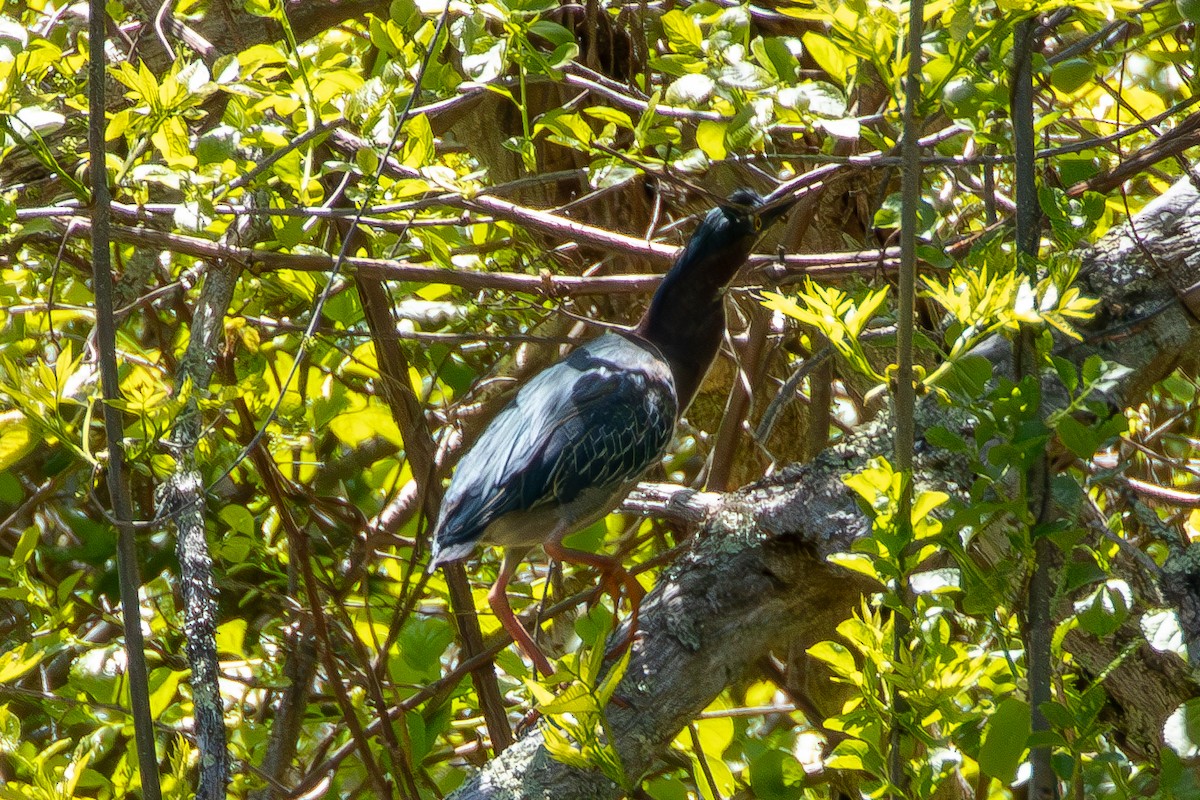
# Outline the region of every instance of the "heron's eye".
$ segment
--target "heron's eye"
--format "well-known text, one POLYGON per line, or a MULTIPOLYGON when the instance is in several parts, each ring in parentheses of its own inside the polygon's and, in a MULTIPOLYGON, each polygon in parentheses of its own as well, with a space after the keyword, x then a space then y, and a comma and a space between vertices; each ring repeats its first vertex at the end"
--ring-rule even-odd
POLYGON ((760 217, 756 216, 753 219, 753 225, 755 232, 761 231, 762 225, 762 221, 760 217))

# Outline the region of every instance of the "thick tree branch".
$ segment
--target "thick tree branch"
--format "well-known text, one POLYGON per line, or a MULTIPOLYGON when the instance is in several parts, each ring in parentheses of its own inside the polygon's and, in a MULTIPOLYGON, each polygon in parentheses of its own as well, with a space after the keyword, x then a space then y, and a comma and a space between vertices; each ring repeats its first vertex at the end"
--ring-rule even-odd
MULTIPOLYGON (((185 633, 195 711, 197 744, 203 763, 196 797, 217 800, 224 797, 229 765, 224 726, 224 715, 219 686, 219 662, 215 639, 217 624, 216 589, 212 572, 212 560, 206 536, 204 483, 194 457, 203 427, 197 395, 207 392, 225 336, 224 320, 242 270, 236 262, 216 258, 207 265, 204 283, 193 314, 188 344, 180 363, 176 383, 178 391, 190 385, 187 404, 176 421, 170 445, 177 459, 177 468, 159 488, 160 503, 176 527, 176 550, 180 564, 185 633)), ((222 245, 244 247, 259 239, 264 233, 249 216, 245 221, 230 228, 222 245)))

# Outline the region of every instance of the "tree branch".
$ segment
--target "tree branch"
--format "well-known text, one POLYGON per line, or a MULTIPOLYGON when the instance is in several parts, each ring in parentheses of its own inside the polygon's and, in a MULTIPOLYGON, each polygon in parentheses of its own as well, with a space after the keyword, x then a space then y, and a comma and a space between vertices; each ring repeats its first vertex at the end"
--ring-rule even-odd
MULTIPOLYGON (((217 594, 205 528, 206 499, 203 480, 194 458, 203 428, 198 396, 208 390, 225 335, 224 321, 242 270, 237 261, 214 259, 208 262, 203 286, 192 317, 187 347, 180 362, 176 383, 177 392, 190 383, 191 388, 186 405, 175 422, 170 446, 177 460, 176 468, 159 489, 160 503, 176 528, 176 551, 180 566, 185 633, 195 711, 197 744, 201 757, 197 798, 217 800, 224 797, 229 768, 222 701, 218 682, 220 671, 215 639, 217 624, 217 594)), ((264 233, 252 217, 247 217, 229 229, 222 246, 243 246, 258 239, 264 233)))
POLYGON ((133 521, 133 508, 124 443, 123 414, 118 404, 122 397, 117 359, 110 229, 111 198, 106 165, 105 115, 106 51, 108 14, 104 2, 90 0, 88 7, 88 34, 91 44, 88 65, 88 146, 90 169, 92 214, 95 221, 91 234, 97 358, 103 396, 102 413, 108 452, 106 475, 113 516, 116 523, 116 554, 131 711, 142 792, 148 800, 160 800, 161 790, 149 694, 139 596, 141 583, 133 521))

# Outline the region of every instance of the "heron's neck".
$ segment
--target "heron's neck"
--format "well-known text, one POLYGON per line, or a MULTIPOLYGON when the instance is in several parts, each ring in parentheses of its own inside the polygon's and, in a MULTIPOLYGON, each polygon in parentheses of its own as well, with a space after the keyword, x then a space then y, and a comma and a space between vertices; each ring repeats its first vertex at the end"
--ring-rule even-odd
POLYGON ((692 248, 693 241, 665 276, 634 332, 658 348, 670 367, 675 383, 680 413, 691 403, 717 353, 725 330, 724 292, 748 255, 750 244, 746 243, 745 252, 724 252, 697 257, 692 248))

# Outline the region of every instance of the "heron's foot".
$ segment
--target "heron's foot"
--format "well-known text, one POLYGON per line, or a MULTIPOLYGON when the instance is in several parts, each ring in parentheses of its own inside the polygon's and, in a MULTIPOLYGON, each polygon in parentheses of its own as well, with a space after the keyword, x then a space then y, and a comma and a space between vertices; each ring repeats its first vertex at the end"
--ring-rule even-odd
MULTIPOLYGON (((639 635, 638 626, 641 600, 644 595, 644 590, 638 594, 630 594, 631 613, 626 634, 605 653, 605 660, 613 660, 619 658, 630 648, 639 635)), ((614 608, 614 629, 620 624, 614 608)))
POLYGON ((610 569, 602 570, 600 577, 600 585, 603 593, 609 594, 614 599, 614 606, 619 603, 619 597, 623 589, 635 615, 640 604, 646 593, 636 576, 622 566, 618 565, 610 569))
POLYGON ((519 739, 524 737, 535 726, 542 716, 540 710, 532 708, 519 720, 514 728, 515 737, 519 739))

